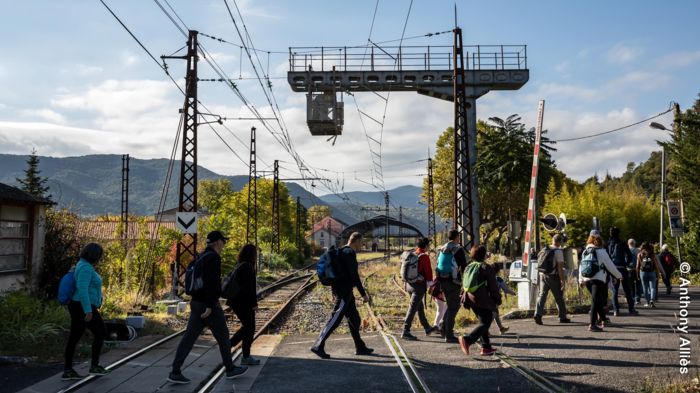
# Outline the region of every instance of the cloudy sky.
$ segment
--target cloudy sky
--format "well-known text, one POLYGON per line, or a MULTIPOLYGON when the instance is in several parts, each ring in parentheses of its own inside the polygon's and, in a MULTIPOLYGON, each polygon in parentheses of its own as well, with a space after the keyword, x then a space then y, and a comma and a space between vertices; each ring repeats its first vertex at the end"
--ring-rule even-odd
MULTIPOLYGON (((526 44, 531 80, 518 91, 491 92, 477 101, 478 118, 521 114, 527 126, 534 126, 538 99, 546 99, 544 126, 554 140, 593 134, 630 124, 667 110, 671 101, 679 102, 683 110, 692 104, 700 91, 700 24, 700 2, 692 0, 670 2, 632 1, 457 1, 458 23, 463 29, 465 44, 526 44)), ((0 27, 4 51, 0 66, 0 153, 27 154, 35 147, 40 155, 63 156, 110 153, 143 158, 170 157, 183 95, 99 1, 39 1, 23 2, 3 0, 0 27)), ((383 127, 358 114, 357 107, 375 119, 383 118, 385 101, 370 93, 346 96, 345 130, 334 146, 323 137, 311 137, 305 123, 305 95, 292 92, 286 81, 289 46, 341 46, 400 39, 411 1, 400 0, 291 0, 228 0, 241 30, 244 22, 254 46, 261 50, 258 72, 269 73, 275 97, 295 149, 308 165, 346 190, 371 190, 369 183, 380 184, 377 174, 373 179, 369 137, 382 141, 383 178, 387 188, 408 184, 419 185, 424 163, 414 163, 430 154, 439 133, 452 124, 452 103, 409 93, 390 93, 383 127)), ((155 57, 172 54, 182 47, 186 39, 160 8, 174 9, 187 27, 231 42, 225 44, 200 36, 200 42, 253 105, 267 117, 272 113, 257 79, 245 53, 239 49, 240 40, 223 0, 184 1, 104 0, 155 57)), ((620 175, 629 161, 644 161, 666 135, 643 124, 608 136, 557 144, 556 164, 571 177, 582 180, 596 173, 620 175)), ((281 161, 283 177, 299 176, 293 159, 258 122, 233 120, 215 128, 242 160, 224 146, 209 126, 200 126, 199 163, 221 174, 247 174, 249 127, 258 126, 259 169, 269 169, 274 158, 281 161)), ((454 24, 454 1, 413 0, 404 35, 410 37, 451 30, 454 24)), ((232 118, 251 116, 241 99, 222 83, 200 82, 199 98, 211 112, 232 118)), ((451 34, 408 40, 405 45, 451 45, 451 34)), ((184 62, 172 59, 167 63, 171 74, 180 83, 184 75, 184 62)), ((200 78, 218 78, 206 62, 200 62, 200 78)), ((656 120, 669 126, 670 114, 656 120)), ((329 192, 319 186, 317 194, 329 192)), ((271 131, 279 132, 275 121, 271 131)))

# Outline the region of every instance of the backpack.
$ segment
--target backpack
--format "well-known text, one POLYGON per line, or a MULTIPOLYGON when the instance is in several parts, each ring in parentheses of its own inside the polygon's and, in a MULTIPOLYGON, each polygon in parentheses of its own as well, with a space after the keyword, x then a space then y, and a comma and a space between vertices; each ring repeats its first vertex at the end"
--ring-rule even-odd
POLYGON ((185 273, 185 292, 187 295, 191 295, 199 293, 203 289, 204 285, 203 276, 203 258, 210 251, 206 251, 190 262, 190 263, 187 267, 185 273))
POLYGON ((582 255, 582 259, 579 268, 582 277, 591 278, 596 275, 601 268, 597 256, 597 247, 589 247, 584 250, 582 255))
POLYGON ((653 261, 651 257, 647 255, 648 256, 643 257, 642 259, 641 270, 645 272, 653 272, 654 270, 653 261))
POLYGON ((469 264, 466 268, 463 277, 463 282, 462 282, 465 292, 469 293, 473 293, 477 291, 482 286, 486 285, 486 280, 480 280, 481 272, 481 266, 482 262, 474 261, 469 264))
POLYGON ((446 274, 451 274, 453 270, 454 262, 454 254, 450 252, 440 251, 438 256, 438 260, 436 269, 439 273, 446 274))
POLYGON ((537 270, 542 273, 549 275, 555 273, 555 249, 545 246, 539 252, 537 256, 537 263, 538 265, 537 270))
POLYGON ((410 283, 414 283, 419 280, 422 280, 423 278, 418 272, 419 257, 424 254, 417 254, 412 251, 406 251, 402 253, 400 260, 401 260, 401 264, 400 275, 404 282, 410 283))
POLYGON ((333 266, 335 264, 337 267, 337 260, 340 255, 340 249, 337 249, 333 246, 332 246, 322 255, 317 263, 316 268, 318 278, 322 285, 327 286, 332 285, 335 281, 337 277, 336 272, 333 266))
POLYGON ((241 289, 236 279, 236 275, 238 268, 237 266, 232 272, 223 279, 222 283, 222 287, 221 296, 228 300, 233 300, 239 293, 241 289))
POLYGON ((58 291, 58 300, 59 304, 63 305, 67 305, 71 301, 74 294, 76 290, 76 282, 74 273, 75 269, 74 265, 61 279, 59 284, 58 291))

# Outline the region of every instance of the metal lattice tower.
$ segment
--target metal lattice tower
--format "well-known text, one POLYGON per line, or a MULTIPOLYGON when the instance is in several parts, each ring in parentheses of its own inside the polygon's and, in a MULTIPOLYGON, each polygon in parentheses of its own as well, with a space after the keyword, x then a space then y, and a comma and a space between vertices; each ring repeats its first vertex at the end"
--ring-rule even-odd
POLYGON ((388 260, 390 258, 389 235, 390 231, 389 222, 389 203, 390 205, 389 193, 385 191, 384 193, 385 201, 385 214, 386 218, 385 231, 385 256, 388 260))
POLYGON ((436 247, 436 221, 434 193, 433 172, 433 168, 432 159, 428 157, 428 237, 433 245, 433 247, 436 247))
POLYGON ((303 207, 301 204, 299 195, 296 198, 296 242, 297 250, 301 256, 304 248, 302 243, 303 239, 301 230, 302 226, 301 224, 303 217, 302 211, 303 207))
POLYGON ((280 247, 280 214, 279 177, 279 160, 274 160, 273 181, 272 210, 272 233, 271 252, 279 253, 280 247))
MULTIPOLYGON (((403 249, 403 227, 399 226, 398 232, 400 248, 399 250, 402 251, 403 249)), ((399 206, 399 221, 402 225, 403 223, 403 217, 402 206, 399 206)))
POLYGON ((128 222, 128 215, 129 211, 128 206, 129 184, 129 161, 130 159, 129 154, 123 154, 122 157, 122 182, 121 205, 121 220, 123 228, 122 238, 124 242, 125 251, 128 250, 128 231, 129 227, 128 222))
POLYGON ((246 225, 246 243, 255 245, 257 249, 257 181, 256 158, 256 127, 251 127, 250 148, 249 174, 248 183, 247 219, 246 225))
MULTIPOLYGON (((182 112, 184 116, 182 135, 182 141, 179 190, 178 197, 178 212, 197 212, 197 132, 198 120, 197 75, 198 49, 197 38, 198 32, 190 30, 187 43, 187 54, 183 56, 162 56, 162 58, 185 59, 187 63, 186 74, 185 98, 182 112)), ((181 267, 181 263, 188 263, 196 258, 197 234, 189 234, 185 233, 177 244, 176 257, 172 267, 173 285, 171 296, 176 296, 185 270, 181 267)))
POLYGON ((419 46, 379 47, 375 45, 370 48, 342 47, 290 48, 288 81, 293 91, 307 93, 307 121, 312 135, 329 135, 329 129, 335 127, 335 135, 341 134, 344 113, 335 92, 387 92, 414 91, 420 94, 455 102, 455 167, 454 223, 461 232, 462 245, 479 243, 478 233, 480 224, 477 178, 474 168, 476 160, 476 100, 491 90, 517 90, 529 80, 526 45, 463 46, 461 29, 455 28, 453 46, 419 46))

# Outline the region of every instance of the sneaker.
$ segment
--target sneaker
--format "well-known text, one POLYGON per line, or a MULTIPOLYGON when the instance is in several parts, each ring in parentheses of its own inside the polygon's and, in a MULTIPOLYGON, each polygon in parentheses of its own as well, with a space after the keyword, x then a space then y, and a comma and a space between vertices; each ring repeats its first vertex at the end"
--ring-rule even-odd
POLYGON ((644 304, 643 307, 650 307, 650 304, 652 303, 646 303, 648 304, 644 304))
POLYGON ((635 300, 635 305, 637 305, 641 304, 641 301, 639 300, 635 300))
POLYGON ((541 316, 537 315, 535 315, 534 318, 534 322, 538 325, 543 325, 542 318, 541 316))
POLYGON ((232 369, 227 369, 225 373, 226 375, 226 379, 232 379, 236 377, 245 373, 248 369, 248 367, 244 366, 236 366, 234 365, 232 369))
POLYGON ((356 349, 355 355, 371 355, 374 351, 374 349, 367 347, 363 347, 365 348, 356 349))
POLYGON ((655 308, 656 307, 654 302, 652 302, 654 301, 650 302, 650 306, 653 308, 655 308))
MULTIPOLYGON (((417 337, 413 335, 409 332, 403 332, 402 336, 401 337, 402 339, 410 341, 416 341, 417 339, 417 337)), ((426 333, 427 335, 427 332, 426 333)))
POLYGON ((240 364, 243 365, 258 365, 262 362, 260 360, 255 358, 251 356, 247 356, 249 357, 243 357, 240 364))
POLYGON ((588 329, 589 331, 594 332, 603 332, 603 330, 602 328, 597 326, 598 325, 590 325, 588 329))
POLYGON ((64 371, 64 372, 61 377, 61 380, 67 381, 70 380, 79 380, 84 378, 85 376, 78 374, 75 370, 71 369, 64 371))
POLYGON ((560 319, 559 322, 562 323, 571 323, 571 320, 568 318, 562 318, 564 319, 560 319))
POLYGON ((425 330, 425 335, 428 336, 432 333, 436 331, 437 331, 437 327, 433 326, 431 327, 423 329, 425 330))
POLYGON ((314 347, 311 347, 310 350, 312 352, 318 356, 322 359, 329 359, 331 356, 328 354, 322 349, 314 347))
POLYGON ((95 366, 91 366, 89 370, 89 374, 94 375, 105 375, 111 372, 100 365, 93 365, 95 366))
POLYGON ((471 344, 468 341, 465 337, 461 336, 458 339, 459 344, 462 351, 465 355, 469 355, 469 348, 471 344))
POLYGON ((639 315, 639 312, 637 310, 633 309, 629 311, 629 315, 639 315))
POLYGON ((509 330, 509 327, 508 326, 504 326, 499 329, 502 336, 503 335, 509 330))
POLYGON ((190 379, 187 378, 180 372, 177 373, 171 372, 168 377, 167 380, 168 382, 176 384, 186 384, 190 382, 190 379))
POLYGON ((613 314, 613 316, 617 316, 616 317, 619 315, 619 311, 614 311, 613 314))
POLYGON ((453 337, 445 337, 444 342, 447 343, 458 343, 458 341, 457 337, 451 336, 453 337))
POLYGON ((481 355, 486 356, 490 356, 496 353, 498 351, 494 348, 482 348, 480 354, 481 355))

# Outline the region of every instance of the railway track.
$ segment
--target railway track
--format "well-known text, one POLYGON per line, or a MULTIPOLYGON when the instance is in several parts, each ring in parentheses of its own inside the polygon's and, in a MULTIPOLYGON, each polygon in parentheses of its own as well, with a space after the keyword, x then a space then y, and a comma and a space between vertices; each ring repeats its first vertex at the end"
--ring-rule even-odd
MULTIPOLYGON (((270 326, 285 312, 290 304, 300 295, 317 283, 313 278, 313 274, 307 271, 316 265, 313 263, 294 271, 272 283, 258 290, 259 306, 256 315, 256 338, 265 333, 270 326)), ((156 350, 161 349, 166 345, 182 335, 185 330, 183 329, 159 340, 112 363, 104 368, 112 371, 139 358, 156 350)), ((193 386, 193 391, 200 392, 206 392, 213 387, 220 378, 224 370, 222 365, 213 369, 205 380, 198 385, 193 386)), ((79 391, 101 379, 96 376, 90 375, 66 387, 58 390, 57 393, 65 393, 79 391)), ((232 356, 235 360, 240 354, 240 345, 233 349, 232 356)), ((238 325, 235 320, 233 323, 229 322, 229 326, 237 329, 238 325)), ((174 355, 171 350, 164 358, 172 359, 174 355)))

